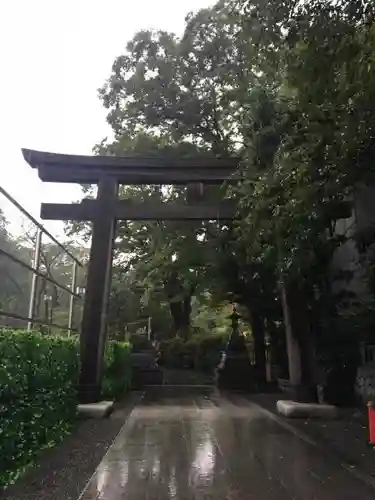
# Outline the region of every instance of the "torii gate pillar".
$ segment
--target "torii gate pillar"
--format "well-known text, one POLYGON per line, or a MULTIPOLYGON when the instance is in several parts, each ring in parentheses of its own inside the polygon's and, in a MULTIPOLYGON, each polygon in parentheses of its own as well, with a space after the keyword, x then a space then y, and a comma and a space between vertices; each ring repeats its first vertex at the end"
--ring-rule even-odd
POLYGON ((98 184, 98 193, 96 203, 97 210, 93 220, 92 233, 92 242, 88 272, 80 342, 81 360, 81 368, 79 386, 79 398, 82 403, 96 402, 100 399, 103 370, 103 357, 106 337, 108 304, 110 289, 113 252, 113 244, 116 224, 114 214, 118 190, 118 184, 114 178, 102 178, 98 184))

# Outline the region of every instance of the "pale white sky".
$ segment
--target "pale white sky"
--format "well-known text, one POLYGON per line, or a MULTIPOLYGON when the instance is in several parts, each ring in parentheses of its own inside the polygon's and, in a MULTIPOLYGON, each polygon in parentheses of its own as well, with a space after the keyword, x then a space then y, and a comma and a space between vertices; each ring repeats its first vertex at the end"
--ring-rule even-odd
MULTIPOLYGON (((114 58, 121 53, 127 41, 140 29, 163 29, 181 33, 184 25, 184 18, 187 13, 213 4, 214 0, 157 0, 2 0, 0 4, 0 127, 1 133, 0 184, 35 216, 39 218, 40 202, 67 202, 80 199, 79 186, 58 184, 44 184, 38 180, 37 173, 24 162, 21 153, 21 147, 63 153, 90 154, 94 144, 111 133, 105 119, 105 111, 97 96, 97 90, 109 75, 114 58)), ((0 207, 4 208, 14 227, 18 226, 19 222, 14 211, 9 211, 0 194, 0 207)), ((45 221, 45 225, 55 234, 62 235, 62 224, 45 221)))

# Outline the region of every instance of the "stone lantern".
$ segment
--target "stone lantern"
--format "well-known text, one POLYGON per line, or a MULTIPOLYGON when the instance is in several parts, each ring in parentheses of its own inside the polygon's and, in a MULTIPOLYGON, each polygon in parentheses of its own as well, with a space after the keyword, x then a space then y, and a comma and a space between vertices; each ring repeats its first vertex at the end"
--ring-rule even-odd
POLYGON ((234 305, 232 314, 230 315, 232 331, 221 361, 217 369, 217 384, 219 389, 238 391, 252 391, 255 387, 255 377, 254 368, 250 361, 248 352, 244 336, 239 332, 239 321, 240 317, 234 305))

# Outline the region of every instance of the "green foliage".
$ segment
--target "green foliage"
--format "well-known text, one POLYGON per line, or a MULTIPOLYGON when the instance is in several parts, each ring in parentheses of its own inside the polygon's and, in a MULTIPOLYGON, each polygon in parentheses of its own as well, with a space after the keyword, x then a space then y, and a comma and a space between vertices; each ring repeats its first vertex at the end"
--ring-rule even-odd
MULTIPOLYGON (((35 310, 35 317, 40 320, 46 323, 52 322, 59 325, 67 327, 69 314, 70 296, 67 292, 56 285, 47 279, 39 279, 37 283, 35 310)), ((73 263, 72 259, 68 257, 64 250, 56 244, 48 243, 44 243, 41 248, 40 271, 63 287, 70 288, 72 282, 73 272, 73 263)), ((88 258, 88 250, 65 240, 64 246, 83 263, 87 262, 88 258)), ((76 300, 73 315, 73 328, 78 330, 78 324, 79 310, 83 305, 83 301, 76 300)), ((85 269, 77 265, 76 274, 76 286, 82 286, 85 280, 85 269)), ((39 328, 43 333, 53 333, 52 327, 41 326, 39 328)), ((28 244, 33 247, 35 243, 35 238, 31 238, 29 242, 27 240, 22 244, 28 244)))
POLYGON ((146 335, 142 334, 132 334, 130 337, 129 342, 130 340, 131 348, 132 352, 141 352, 147 350, 152 350, 152 344, 148 339, 146 335))
MULTIPOLYGON (((50 279, 63 286, 67 288, 71 287, 73 268, 73 262, 58 245, 48 242, 43 242, 41 247, 39 271, 51 279, 39 278, 37 283, 36 298, 34 314, 34 318, 45 323, 54 323, 67 328, 70 299, 69 294, 54 284, 50 279)), ((3 312, 17 314, 24 317, 28 317, 28 311, 31 280, 30 271, 11 259, 6 255, 0 253, 0 308, 3 312)), ((36 231, 34 227, 30 229, 25 228, 22 236, 15 236, 7 229, 8 225, 0 210, 0 248, 26 264, 31 266, 36 242, 36 231)), ((66 248, 83 262, 87 259, 87 250, 69 242, 63 242, 66 248)), ((3 316, 0 321, 1 326, 14 327, 21 327, 21 321, 3 316)), ((78 267, 76 278, 77 285, 82 285, 84 270, 78 267)), ((38 329, 45 333, 51 334, 54 328, 38 325, 38 329)), ((73 328, 77 328, 77 314, 73 314, 73 328)), ((76 301, 74 313, 82 305, 76 301)), ((56 331, 61 334, 61 328, 56 331)))
MULTIPOLYGON (((245 260, 253 275, 253 282, 267 270, 273 271, 275 280, 282 280, 290 290, 297 289, 305 296, 304 312, 292 310, 303 315, 303 322, 292 327, 297 339, 312 333, 317 347, 317 359, 325 371, 330 374, 328 383, 331 394, 341 394, 340 383, 347 388, 352 387, 353 373, 358 356, 354 355, 359 338, 357 328, 344 316, 348 294, 334 295, 335 259, 339 248, 351 238, 349 231, 339 231, 337 221, 350 217, 355 208, 359 184, 373 183, 374 147, 374 59, 373 54, 375 13, 373 2, 364 2, 316 0, 309 2, 295 2, 287 0, 277 5, 248 0, 243 2, 244 35, 252 45, 255 23, 262 34, 257 41, 263 55, 273 41, 275 21, 283 34, 277 41, 277 62, 270 60, 269 80, 278 71, 279 86, 260 88, 250 87, 245 127, 246 139, 242 168, 245 179, 234 195, 238 200, 242 217, 235 229, 236 238, 245 250, 245 260), (339 345, 345 345, 344 334, 350 327, 353 344, 339 360, 339 345)), ((292 300, 288 291, 289 307, 292 300)))
MULTIPOLYGON (((339 2, 317 1, 298 4, 289 1, 290 11, 283 10, 287 2, 278 10, 279 22, 285 32, 284 40, 280 39, 279 64, 283 78, 279 87, 264 92, 253 88, 250 93, 251 103, 247 119, 247 145, 244 165, 245 180, 238 195, 244 217, 238 236, 251 243, 249 259, 256 259, 264 265, 277 266, 284 275, 292 277, 307 275, 307 282, 326 273, 335 251, 345 240, 345 236, 335 233, 336 219, 345 218, 347 210, 344 205, 352 202, 356 182, 366 180, 371 172, 374 153, 372 141, 374 117, 369 110, 374 108, 374 60, 372 52, 374 28, 371 18, 371 7, 357 1, 353 11, 353 2, 345 1, 339 2)), ((257 16, 274 22, 276 13, 271 6, 257 16)), ((264 29, 260 44, 266 46, 270 43, 269 32, 264 29)), ((249 10, 256 2, 243 2, 249 10)))
POLYGON ((197 335, 187 341, 177 338, 171 339, 161 342, 160 348, 161 354, 161 362, 168 368, 174 368, 179 369, 188 368, 204 372, 212 373, 219 362, 220 358, 220 352, 223 350, 228 339, 228 334, 214 334, 205 336, 197 335))
POLYGON ((106 399, 116 399, 123 395, 126 391, 130 389, 131 369, 130 355, 131 351, 130 344, 126 342, 108 341, 105 348, 102 393, 102 397, 106 399))
MULTIPOLYGON (((100 97, 108 111, 107 119, 114 132, 115 140, 109 143, 106 139, 94 149, 98 154, 121 155, 128 154, 171 158, 175 156, 212 155, 226 156, 238 149, 240 116, 243 110, 238 96, 256 76, 246 59, 247 43, 239 35, 241 30, 240 19, 229 1, 221 1, 213 7, 188 16, 183 36, 179 39, 173 33, 140 31, 127 43, 125 52, 114 60, 110 77, 100 91, 100 97)), ((193 298, 211 287, 216 249, 216 236, 221 230, 222 223, 215 223, 127 221, 118 223, 117 256, 125 268, 133 273, 132 279, 144 290, 143 312, 152 302, 161 304, 163 323, 167 309, 176 333, 187 339, 190 333, 193 298)), ((175 201, 186 204, 187 188, 147 186, 122 188, 120 196, 131 201, 175 201)), ((211 188, 207 200, 223 198, 224 190, 211 188)), ((82 225, 77 224, 72 230, 86 230, 82 225)))
MULTIPOLYGON (((8 256, 0 253, 0 274, 1 278, 0 285, 0 310, 27 316, 30 280, 29 272, 16 263, 10 260, 8 256)), ((30 262, 32 251, 19 243, 8 231, 8 224, 0 209, 0 248, 17 258, 26 262, 30 262)), ((12 320, 6 320, 2 317, 1 322, 4 326, 4 321, 10 322, 5 324, 13 325, 12 320)))
MULTIPOLYGON (((79 359, 79 339, 54 336, 46 336, 36 332, 15 331, 7 329, 0 329, 0 446, 1 450, 0 465, 0 489, 15 480, 24 469, 31 464, 39 451, 55 445, 68 433, 75 419, 77 402, 76 389, 78 381, 79 359)), ((130 344, 111 341, 106 344, 105 351, 102 396, 109 399, 117 398, 130 388, 130 344)))
POLYGON ((228 333, 225 334, 208 336, 204 337, 199 337, 192 340, 192 348, 195 353, 195 368, 204 372, 213 372, 220 360, 220 354, 223 350, 229 337, 228 333))
POLYGON ((0 487, 4 487, 16 478, 19 473, 32 462, 35 456, 41 449, 52 446, 68 432, 76 415, 76 386, 78 379, 78 346, 76 341, 70 339, 57 337, 47 337, 35 332, 16 331, 0 329, 0 446, 1 450, 0 465, 0 487))
MULTIPOLYGON (((205 292, 211 275, 210 261, 215 250, 214 238, 207 238, 208 231, 216 230, 218 224, 187 221, 183 224, 178 221, 118 221, 115 256, 116 265, 114 269, 109 316, 111 334, 120 335, 124 331, 126 323, 135 321, 141 317, 152 316, 153 331, 168 332, 172 330, 182 336, 188 335, 191 324, 191 310, 193 297, 205 292)), ((130 186, 120 188, 120 197, 132 203, 148 202, 175 202, 186 204, 186 187, 130 186)), ((146 139, 145 134, 137 134, 131 143, 122 136, 114 144, 98 147, 101 154, 113 152, 117 154, 144 153, 142 146, 146 139)), ((180 154, 184 156, 193 150, 197 153, 197 148, 192 145, 188 147, 183 144, 165 146, 162 141, 149 139, 148 150, 153 151, 153 157, 162 154, 166 156, 180 154)), ((78 231, 85 235, 89 235, 87 225, 75 224, 69 229, 73 232, 78 231)))
POLYGON ((229 331, 231 322, 229 317, 232 311, 232 306, 225 302, 217 300, 217 298, 213 292, 206 292, 206 293, 194 298, 192 302, 192 336, 199 334, 204 335, 208 335, 214 332, 224 334, 229 331))
POLYGON ((173 34, 162 31, 141 31, 127 44, 125 53, 117 57, 112 67, 112 74, 99 93, 104 105, 109 111, 107 119, 118 137, 128 130, 133 136, 135 131, 146 131, 156 135, 168 136, 169 141, 178 143, 185 138, 194 144, 212 149, 216 154, 234 148, 237 129, 237 117, 240 111, 236 91, 236 82, 240 78, 244 81, 249 81, 253 77, 251 69, 246 63, 246 45, 237 34, 240 28, 238 17, 234 14, 231 2, 221 1, 211 9, 202 9, 195 15, 188 16, 184 34, 180 39, 173 34))

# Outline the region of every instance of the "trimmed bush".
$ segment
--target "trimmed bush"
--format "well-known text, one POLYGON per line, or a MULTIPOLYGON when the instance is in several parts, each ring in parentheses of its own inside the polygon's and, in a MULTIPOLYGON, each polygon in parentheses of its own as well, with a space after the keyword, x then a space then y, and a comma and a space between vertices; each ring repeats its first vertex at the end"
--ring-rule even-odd
POLYGON ((185 345, 183 341, 179 338, 171 338, 173 339, 164 340, 160 342, 161 359, 160 362, 163 365, 169 368, 180 368, 189 367, 187 366, 190 360, 186 361, 184 358, 185 352, 185 345))
POLYGON ((136 334, 132 334, 130 337, 129 341, 131 345, 132 349, 132 352, 141 352, 153 350, 152 342, 144 335, 136 334))
POLYGON ((228 334, 215 334, 215 335, 204 337, 201 340, 198 344, 197 348, 196 363, 196 367, 199 371, 208 372, 212 372, 217 366, 220 360, 220 355, 221 351, 223 351, 228 340, 228 334))
POLYGON ((228 334, 213 334, 204 336, 194 336, 186 342, 179 338, 175 338, 162 341, 160 346, 161 354, 161 361, 164 366, 168 368, 192 369, 208 373, 213 372, 220 360, 220 353, 225 347, 228 338, 228 334))
POLYGON ((104 367, 102 391, 102 395, 104 399, 116 399, 122 395, 125 392, 130 389, 131 379, 131 348, 130 343, 114 341, 109 341, 106 345, 104 357, 104 367))
POLYGON ((11 482, 31 463, 38 452, 59 442, 68 432, 76 415, 76 386, 78 378, 79 358, 78 344, 76 340, 67 338, 45 336, 36 332, 14 331, 0 328, 0 487, 4 487, 11 482))
MULTIPOLYGON (((35 458, 39 451, 57 444, 69 432, 76 417, 77 399, 76 389, 79 375, 79 337, 70 337, 46 336, 38 332, 15 331, 7 329, 0 329, 0 490, 15 480, 35 458)), ((115 341, 106 343, 104 362, 103 388, 102 398, 116 398, 130 388, 130 377, 131 369, 129 344, 115 341)))

